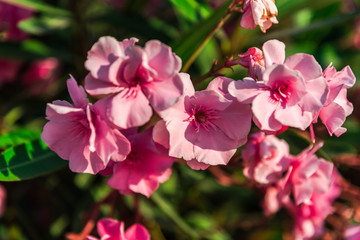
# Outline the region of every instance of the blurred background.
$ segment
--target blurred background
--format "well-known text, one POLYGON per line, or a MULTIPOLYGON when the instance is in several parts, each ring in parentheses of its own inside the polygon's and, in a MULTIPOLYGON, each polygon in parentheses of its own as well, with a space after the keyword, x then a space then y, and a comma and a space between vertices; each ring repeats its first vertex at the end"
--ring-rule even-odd
MULTIPOLYGON (((70 73, 82 84, 87 72, 84 66, 88 51, 100 36, 111 35, 120 41, 126 38, 137 37, 140 45, 151 39, 157 39, 171 46, 173 50, 185 63, 200 43, 213 28, 224 14, 231 1, 219 0, 0 0, 0 151, 18 146, 26 148, 26 142, 38 140, 45 122, 45 104, 57 99, 70 100, 65 85, 70 73)), ((292 221, 285 211, 278 212, 275 216, 264 217, 262 211, 263 192, 248 183, 242 173, 241 162, 231 161, 228 167, 215 168, 208 171, 195 171, 180 163, 174 165, 172 175, 149 199, 139 195, 142 221, 149 230, 153 239, 207 239, 214 240, 247 239, 251 240, 291 239, 292 221)), ((286 56, 299 52, 313 54, 324 69, 332 62, 338 71, 349 64, 356 76, 360 76, 360 0, 276 0, 279 24, 272 26, 265 35, 258 27, 254 30, 241 29, 240 25, 241 13, 233 13, 227 23, 206 45, 188 71, 194 80, 208 72, 214 60, 223 63, 230 57, 244 52, 250 47, 261 47, 266 40, 277 39, 286 43, 286 56)), ((66 233, 80 233, 100 200, 104 199, 112 190, 106 183, 106 177, 72 173, 67 166, 67 161, 58 160, 56 164, 39 172, 38 176, 25 176, 13 182, 2 182, 4 200, 1 204, 0 240, 21 240, 64 239, 66 233)), ((339 138, 328 136, 325 126, 315 126, 316 136, 324 140, 325 144, 320 153, 322 157, 333 160, 342 175, 352 183, 356 193, 360 184, 360 127, 360 89, 357 84, 350 90, 349 99, 354 105, 354 111, 345 124, 348 131, 339 138)), ((347 223, 360 223, 360 191, 358 195, 346 195, 336 202, 342 209, 327 219, 327 236, 341 236, 339 232, 347 223)), ((132 196, 116 196, 99 207, 99 216, 110 216, 125 222, 128 227, 135 222, 132 196)), ((290 131, 279 136, 288 140, 292 154, 298 153, 309 145, 308 135, 290 131)), ((231 70, 223 70, 226 76, 237 80, 247 76, 247 69, 236 66, 231 70)), ((205 88, 211 77, 197 88, 205 88)), ((0 171, 3 172, 3 165, 0 158, 0 171)))

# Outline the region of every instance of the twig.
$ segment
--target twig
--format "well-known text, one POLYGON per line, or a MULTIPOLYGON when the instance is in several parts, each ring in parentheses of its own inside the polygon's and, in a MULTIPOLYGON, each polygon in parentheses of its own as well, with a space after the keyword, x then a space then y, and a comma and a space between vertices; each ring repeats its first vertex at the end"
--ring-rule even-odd
POLYGON ((95 204, 91 210, 91 211, 86 214, 84 214, 89 216, 85 226, 82 231, 78 234, 74 233, 69 233, 65 235, 66 239, 69 240, 84 240, 92 231, 96 223, 96 221, 100 213, 100 208, 102 204, 109 202, 113 202, 113 201, 118 195, 118 191, 114 190, 108 194, 105 198, 95 204))
POLYGON ((234 12, 235 9, 237 9, 237 5, 242 3, 242 0, 234 0, 229 6, 226 12, 220 20, 219 22, 207 36, 200 44, 187 61, 184 65, 182 69, 183 72, 185 72, 189 69, 191 65, 204 47, 211 38, 218 30, 222 28, 222 26, 226 23, 230 16, 232 12, 234 12))

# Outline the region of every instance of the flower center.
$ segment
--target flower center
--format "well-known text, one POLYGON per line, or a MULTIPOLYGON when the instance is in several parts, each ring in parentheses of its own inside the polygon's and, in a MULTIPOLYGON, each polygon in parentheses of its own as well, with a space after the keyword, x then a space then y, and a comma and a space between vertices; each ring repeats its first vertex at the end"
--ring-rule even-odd
POLYGON ((277 84, 272 90, 272 97, 275 101, 279 102, 283 105, 285 105, 287 101, 291 95, 291 93, 290 89, 288 85, 283 83, 279 83, 281 84, 277 84))
POLYGON ((201 106, 194 106, 191 111, 188 118, 184 121, 188 121, 192 123, 195 127, 196 132, 199 132, 200 128, 200 127, 207 131, 211 130, 211 129, 215 130, 216 126, 212 123, 212 120, 217 119, 219 118, 215 110, 206 108, 201 106))

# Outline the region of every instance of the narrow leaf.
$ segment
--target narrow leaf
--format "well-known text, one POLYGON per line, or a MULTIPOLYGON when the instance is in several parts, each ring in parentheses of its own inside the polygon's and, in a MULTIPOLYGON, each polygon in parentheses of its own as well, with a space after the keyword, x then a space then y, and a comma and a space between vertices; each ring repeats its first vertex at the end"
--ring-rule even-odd
POLYGON ((59 169, 66 165, 67 161, 62 160, 56 153, 52 151, 39 139, 31 141, 25 143, 9 149, 5 150, 0 156, 0 181, 19 181, 23 180, 37 177, 51 172, 59 169))

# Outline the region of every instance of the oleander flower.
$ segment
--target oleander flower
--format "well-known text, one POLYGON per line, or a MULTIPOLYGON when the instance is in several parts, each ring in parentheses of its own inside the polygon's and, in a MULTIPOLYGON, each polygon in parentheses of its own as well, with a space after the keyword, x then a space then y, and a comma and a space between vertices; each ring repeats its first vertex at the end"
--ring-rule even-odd
POLYGON ((243 7, 243 15, 240 23, 241 27, 248 29, 255 29, 256 25, 259 25, 260 29, 265 33, 267 29, 271 27, 273 23, 277 24, 278 22, 276 18, 278 12, 275 4, 275 0, 245 0, 243 7))
POLYGON ((97 231, 100 237, 100 239, 97 238, 92 236, 88 236, 87 235, 86 240, 150 240, 150 235, 146 228, 140 224, 135 224, 133 225, 125 231, 124 228, 124 222, 120 222, 114 219, 108 218, 103 218, 97 222, 97 231))
POLYGON ((291 208, 288 204, 288 209, 293 216, 295 223, 294 231, 293 232, 295 240, 304 240, 313 239, 316 237, 320 237, 324 232, 324 222, 327 216, 333 212, 332 202, 340 195, 341 191, 338 181, 338 174, 335 169, 334 170, 331 176, 331 183, 327 191, 320 193, 314 193, 311 197, 311 204, 304 203, 298 206, 293 205, 291 208))
POLYGON ((130 144, 126 137, 118 130, 108 126, 99 113, 98 106, 88 102, 84 89, 78 86, 75 80, 71 77, 67 82, 68 90, 73 101, 73 105, 66 101, 57 100, 52 103, 47 105, 46 113, 48 122, 44 127, 41 137, 46 144, 62 158, 69 161, 70 169, 75 172, 88 173, 95 174, 104 169, 111 159, 115 161, 122 161, 130 151, 130 144))
POLYGON ((321 67, 311 55, 299 53, 291 56, 285 60, 285 45, 281 42, 277 40, 268 40, 263 46, 265 69, 262 76, 262 81, 256 81, 251 78, 244 78, 243 80, 232 82, 229 86, 229 93, 240 101, 246 103, 252 103, 252 109, 254 116, 254 121, 261 130, 272 133, 276 132, 287 126, 298 128, 304 130, 312 123, 314 116, 323 106, 326 100, 328 92, 328 88, 327 83, 323 76, 321 67))
POLYGON ((249 105, 240 103, 228 94, 227 89, 219 90, 219 87, 226 86, 226 83, 222 84, 222 81, 226 82, 225 78, 219 78, 205 90, 197 92, 196 93, 187 74, 180 74, 183 80, 185 87, 185 94, 175 105, 164 111, 160 112, 160 116, 164 119, 170 137, 169 150, 169 155, 186 160, 190 166, 196 169, 203 169, 210 165, 226 165, 238 147, 245 143, 251 126, 251 111, 249 105), (202 164, 196 164, 195 160, 202 164))
POLYGON ((286 175, 282 180, 281 178, 281 183, 284 195, 288 194, 292 194, 296 205, 299 205, 303 203, 311 205, 312 201, 312 196, 315 194, 322 194, 326 192, 329 188, 332 181, 332 176, 334 167, 332 163, 318 157, 313 153, 322 146, 320 144, 312 148, 310 147, 298 155, 293 158, 286 175))
POLYGON ((25 40, 28 36, 28 34, 22 31, 18 26, 21 20, 25 20, 32 17, 34 14, 33 10, 29 9, 30 8, 23 7, 2 1, 0 1, 0 27, 3 31, 0 31, 6 35, 0 39, 3 41, 20 41, 25 40))
POLYGON ((113 188, 119 190, 121 194, 132 194, 133 192, 140 193, 148 197, 158 188, 159 184, 164 182, 171 176, 171 167, 175 160, 176 159, 168 156, 168 150, 159 144, 153 141, 153 129, 151 128, 144 132, 129 136, 128 138, 131 144, 131 151, 125 160, 121 162, 114 163, 112 177, 108 180, 107 184, 113 188))
POLYGON ((330 64, 323 72, 324 77, 327 81, 329 88, 329 94, 327 99, 324 105, 321 109, 318 115, 313 122, 316 122, 318 117, 320 118, 323 123, 326 127, 330 135, 334 134, 338 137, 345 132, 346 132, 346 128, 342 127, 342 126, 345 121, 346 117, 352 113, 353 109, 353 105, 348 101, 346 97, 347 93, 347 88, 352 87, 355 83, 355 77, 350 67, 348 65, 340 71, 336 71, 336 69, 330 64))
POLYGON ((249 77, 260 80, 262 79, 262 74, 265 69, 264 65, 265 65, 263 54, 261 50, 255 47, 251 48, 249 48, 245 53, 241 54, 239 54, 239 64, 249 70, 249 77))
POLYGON ((344 232, 344 239, 347 240, 356 240, 360 239, 360 226, 355 224, 353 225, 352 225, 346 228, 344 232))
POLYGON ((151 106, 157 111, 163 110, 173 105, 183 93, 183 86, 178 73, 181 67, 181 59, 172 52, 170 47, 156 40, 147 41, 144 48, 134 45, 138 41, 136 38, 126 39, 121 42, 112 37, 102 37, 94 45, 88 53, 88 58, 84 66, 90 71, 85 80, 85 89, 90 94, 96 96, 109 95, 100 100, 102 105, 105 110, 107 118, 114 124, 121 128, 127 128, 140 126, 147 122, 152 115, 152 110, 151 106))
POLYGON ((279 181, 282 176, 284 172, 286 172, 290 163, 289 152, 289 147, 287 143, 283 140, 278 139, 273 135, 266 135, 262 132, 257 132, 259 133, 252 134, 249 139, 242 152, 243 159, 245 164, 244 175, 258 183, 263 184, 270 184, 279 181))

